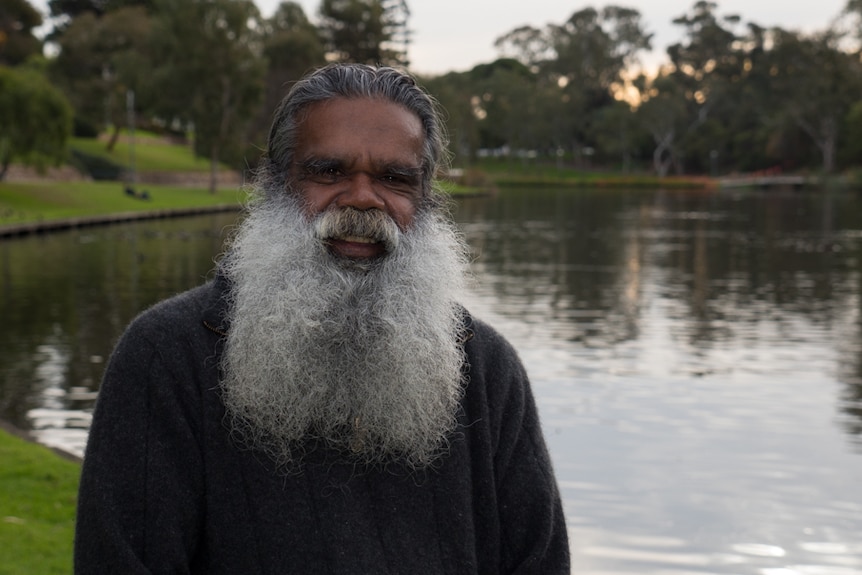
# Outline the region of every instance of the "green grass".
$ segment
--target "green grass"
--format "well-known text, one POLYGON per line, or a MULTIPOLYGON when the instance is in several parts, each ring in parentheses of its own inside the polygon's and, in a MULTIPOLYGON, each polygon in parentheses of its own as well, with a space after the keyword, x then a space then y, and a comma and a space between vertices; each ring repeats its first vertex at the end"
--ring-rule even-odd
POLYGON ((22 575, 33 574, 46 575, 71 573, 75 514, 80 465, 59 457, 48 449, 0 431, 0 525, 0 547, 3 551, 0 560, 0 575, 22 575))
POLYGON ((522 161, 515 159, 484 159, 478 162, 470 169, 480 171, 497 186, 525 186, 562 185, 572 187, 634 187, 667 188, 671 187, 696 188, 708 187, 714 184, 709 177, 670 177, 661 178, 652 174, 626 174, 618 172, 607 172, 578 169, 564 165, 559 167, 553 162, 522 161))
POLYGON ((14 182, 0 183, 0 226, 13 224, 141 211, 165 210, 225 205, 238 205, 245 200, 245 193, 235 189, 223 189, 214 194, 204 189, 172 186, 151 185, 139 186, 139 190, 147 189, 152 199, 146 201, 126 196, 122 182, 60 182, 32 183, 14 182))
MULTIPOLYGON (((200 172, 207 172, 210 168, 210 163, 208 159, 195 157, 191 145, 178 145, 167 140, 144 132, 136 134, 134 146, 135 166, 137 171, 200 172)), ((103 135, 100 139, 78 138, 72 138, 68 144, 68 148, 109 159, 115 163, 124 166, 130 165, 130 141, 126 133, 122 133, 112 152, 106 149, 107 137, 103 135)))

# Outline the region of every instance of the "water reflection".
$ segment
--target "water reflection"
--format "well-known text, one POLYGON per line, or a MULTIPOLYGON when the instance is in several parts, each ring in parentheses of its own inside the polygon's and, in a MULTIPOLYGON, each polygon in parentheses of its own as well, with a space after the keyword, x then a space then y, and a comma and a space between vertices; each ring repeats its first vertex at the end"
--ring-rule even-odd
POLYGON ((484 218, 480 209, 466 207, 464 227, 476 249, 480 288, 472 305, 491 317, 517 344, 534 379, 564 495, 572 535, 575 573, 697 573, 842 574, 862 571, 862 488, 862 464, 838 426, 855 435, 859 429, 859 345, 860 213, 857 196, 778 194, 617 193, 604 191, 570 199, 561 192, 530 193, 515 211, 484 218))
MULTIPOLYGON (((475 285, 466 304, 505 333, 520 351, 532 378, 567 509, 575 571, 601 575, 628 573, 675 574, 843 575, 862 572, 862 290, 862 197, 854 194, 672 192, 587 190, 506 190, 497 198, 463 200, 454 211, 474 253, 475 285)), ((39 429, 46 441, 59 435, 75 450, 83 445, 84 428, 105 360, 121 330, 139 310, 208 276, 232 216, 209 217, 177 221, 149 222, 0 243, 0 313, 7 328, 0 335, 0 417, 39 429)))
POLYGON ((83 451, 91 410, 105 362, 124 327, 141 310, 171 294, 201 282, 212 269, 214 256, 220 252, 224 235, 236 219, 236 214, 221 214, 183 220, 160 220, 0 241, 0 312, 5 328, 0 334, 0 417, 22 428, 31 429, 46 443, 79 454, 83 451))

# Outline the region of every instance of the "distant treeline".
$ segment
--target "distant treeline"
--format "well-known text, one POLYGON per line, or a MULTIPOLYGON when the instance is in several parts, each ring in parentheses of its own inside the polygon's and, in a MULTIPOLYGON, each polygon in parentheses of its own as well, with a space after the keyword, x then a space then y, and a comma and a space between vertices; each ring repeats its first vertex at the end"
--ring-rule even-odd
MULTIPOLYGON (((420 79, 444 107, 455 165, 468 166, 483 156, 501 156, 516 162, 552 163, 586 169, 717 175, 738 172, 832 172, 862 169, 862 0, 851 0, 829 28, 810 34, 760 26, 737 15, 722 14, 715 2, 699 1, 672 22, 683 30, 682 41, 667 48, 667 65, 646 74, 638 63, 652 48, 652 37, 637 10, 618 6, 578 9, 567 21, 538 28, 526 25, 502 34, 495 43, 501 58, 469 70, 420 79)), ((409 66, 409 8, 404 0, 323 0, 313 20, 294 2, 283 2, 271 18, 263 18, 252 0, 50 0, 50 33, 42 40, 33 32, 43 24, 42 17, 27 0, 6 0, 0 25, 0 164, 16 161, 37 166, 63 160, 65 138, 110 133, 105 145, 112 148, 122 128, 133 125, 190 138, 198 155, 244 168, 257 163, 273 110, 295 80, 306 71, 332 60, 409 66)))

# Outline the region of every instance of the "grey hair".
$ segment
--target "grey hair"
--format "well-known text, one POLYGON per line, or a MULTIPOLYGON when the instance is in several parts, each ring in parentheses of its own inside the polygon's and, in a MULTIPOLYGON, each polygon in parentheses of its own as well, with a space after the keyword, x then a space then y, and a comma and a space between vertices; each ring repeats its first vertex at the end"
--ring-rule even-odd
POLYGON ((295 84, 276 110, 268 141, 267 151, 257 175, 259 182, 269 184, 266 188, 273 190, 284 190, 297 144, 298 130, 303 120, 303 114, 311 104, 338 98, 354 99, 359 98, 384 99, 400 105, 416 115, 420 119, 425 135, 423 154, 421 183, 423 200, 435 204, 441 201, 433 185, 434 177, 447 161, 447 139, 436 101, 418 85, 412 76, 390 67, 378 67, 361 64, 331 64, 314 71, 295 84))

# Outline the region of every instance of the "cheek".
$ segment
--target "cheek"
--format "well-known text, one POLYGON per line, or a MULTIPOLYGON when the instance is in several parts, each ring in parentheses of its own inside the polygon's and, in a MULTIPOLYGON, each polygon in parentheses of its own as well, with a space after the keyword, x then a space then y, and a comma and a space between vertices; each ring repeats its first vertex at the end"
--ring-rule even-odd
POLYGON ((303 186, 298 192, 298 196, 303 210, 308 217, 312 219, 323 212, 330 207, 333 200, 311 186, 303 186))
POLYGON ((389 202, 387 206, 388 215, 398 224, 402 231, 408 229, 411 225, 415 217, 418 208, 416 200, 404 197, 400 197, 395 200, 389 202))

